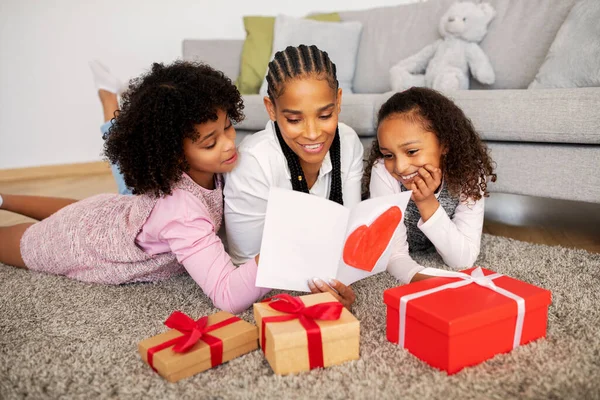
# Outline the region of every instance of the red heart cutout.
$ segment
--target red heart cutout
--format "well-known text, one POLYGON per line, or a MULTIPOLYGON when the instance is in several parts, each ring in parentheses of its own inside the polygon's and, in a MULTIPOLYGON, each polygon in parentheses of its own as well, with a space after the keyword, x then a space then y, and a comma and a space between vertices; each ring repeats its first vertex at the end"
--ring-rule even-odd
POLYGON ((386 248, 402 218, 402 213, 399 207, 393 206, 380 215, 369 227, 362 225, 353 231, 348 237, 345 244, 343 254, 343 259, 346 264, 358 269, 371 272, 386 248))

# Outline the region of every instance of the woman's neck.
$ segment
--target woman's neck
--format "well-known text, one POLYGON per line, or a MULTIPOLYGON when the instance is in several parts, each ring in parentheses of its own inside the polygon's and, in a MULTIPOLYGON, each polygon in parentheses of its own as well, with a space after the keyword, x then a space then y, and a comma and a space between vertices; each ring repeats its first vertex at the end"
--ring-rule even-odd
POLYGON ((306 180, 309 191, 315 183, 319 175, 321 165, 311 164, 307 164, 300 160, 300 164, 306 180))
POLYGON ((212 190, 215 189, 215 174, 213 173, 197 171, 190 170, 187 173, 193 181, 202 187, 208 190, 212 190))

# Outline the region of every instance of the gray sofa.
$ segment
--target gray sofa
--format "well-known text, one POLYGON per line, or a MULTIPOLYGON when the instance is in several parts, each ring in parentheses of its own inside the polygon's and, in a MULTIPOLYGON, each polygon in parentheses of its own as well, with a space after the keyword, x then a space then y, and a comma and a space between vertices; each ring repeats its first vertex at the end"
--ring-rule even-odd
MULTIPOLYGON (((511 0, 491 0, 498 14, 482 44, 496 70, 496 84, 487 89, 473 81, 472 88, 481 90, 456 91, 448 94, 465 112, 489 147, 496 166, 498 181, 490 186, 491 191, 579 201, 600 203, 600 88, 527 89, 543 61, 552 40, 575 0, 533 0, 526 2, 511 0), (535 29, 535 21, 528 21, 529 38, 523 37, 517 20, 532 3, 536 3, 540 29, 535 29), (511 41, 513 36, 519 40, 517 44, 511 41)), ((437 37, 435 27, 425 32, 408 33, 412 39, 404 47, 396 40, 386 44, 380 32, 388 32, 394 39, 407 34, 393 30, 408 29, 416 23, 405 23, 407 11, 418 13, 413 17, 423 25, 423 18, 436 22, 451 0, 432 0, 425 3, 340 13, 343 20, 357 20, 364 23, 354 81, 355 94, 344 94, 340 120, 356 130, 368 151, 375 134, 376 113, 382 103, 390 96, 387 70, 398 60, 414 52, 437 37)), ((203 61, 222 71, 233 80, 238 77, 243 40, 190 40, 183 41, 183 59, 203 61)), ((244 95, 246 119, 236 126, 239 138, 263 129, 268 118, 260 95, 244 95)))

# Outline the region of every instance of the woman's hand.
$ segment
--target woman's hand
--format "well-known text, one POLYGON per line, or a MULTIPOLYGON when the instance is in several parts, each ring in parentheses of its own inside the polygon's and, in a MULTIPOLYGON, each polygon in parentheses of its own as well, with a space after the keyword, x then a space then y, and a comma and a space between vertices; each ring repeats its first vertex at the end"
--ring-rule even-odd
POLYGON ((335 279, 330 279, 329 284, 320 279, 316 278, 308 281, 309 288, 310 288, 312 293, 320 293, 329 292, 349 310, 351 310, 351 305, 355 302, 356 298, 355 294, 350 286, 347 286, 335 279))

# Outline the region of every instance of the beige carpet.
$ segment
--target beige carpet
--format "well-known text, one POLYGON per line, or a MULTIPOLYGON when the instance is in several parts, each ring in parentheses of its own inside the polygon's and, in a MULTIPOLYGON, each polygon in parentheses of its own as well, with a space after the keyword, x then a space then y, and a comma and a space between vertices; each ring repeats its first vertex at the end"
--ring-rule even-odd
MULTIPOLYGON (((164 331, 162 321, 177 308, 195 317, 216 311, 190 278, 182 277, 156 284, 140 284, 111 287, 84 284, 63 278, 24 271, 0 264, 0 399, 33 398, 71 398, 174 399, 187 398, 278 399, 321 398, 344 399, 404 398, 409 399, 498 399, 521 398, 554 399, 600 399, 600 255, 577 250, 528 244, 508 239, 484 235, 480 265, 552 290, 553 302, 549 312, 548 337, 451 376, 433 369, 385 339, 385 309, 382 303, 382 291, 396 284, 386 272, 354 284, 359 299, 353 311, 361 322, 361 359, 347 364, 288 377, 276 377, 258 350, 216 368, 174 384, 167 383, 140 360, 136 347, 139 340, 164 331)), ((437 255, 425 255, 416 258, 425 265, 439 266, 437 255)), ((249 310, 240 317, 253 321, 249 310)))

